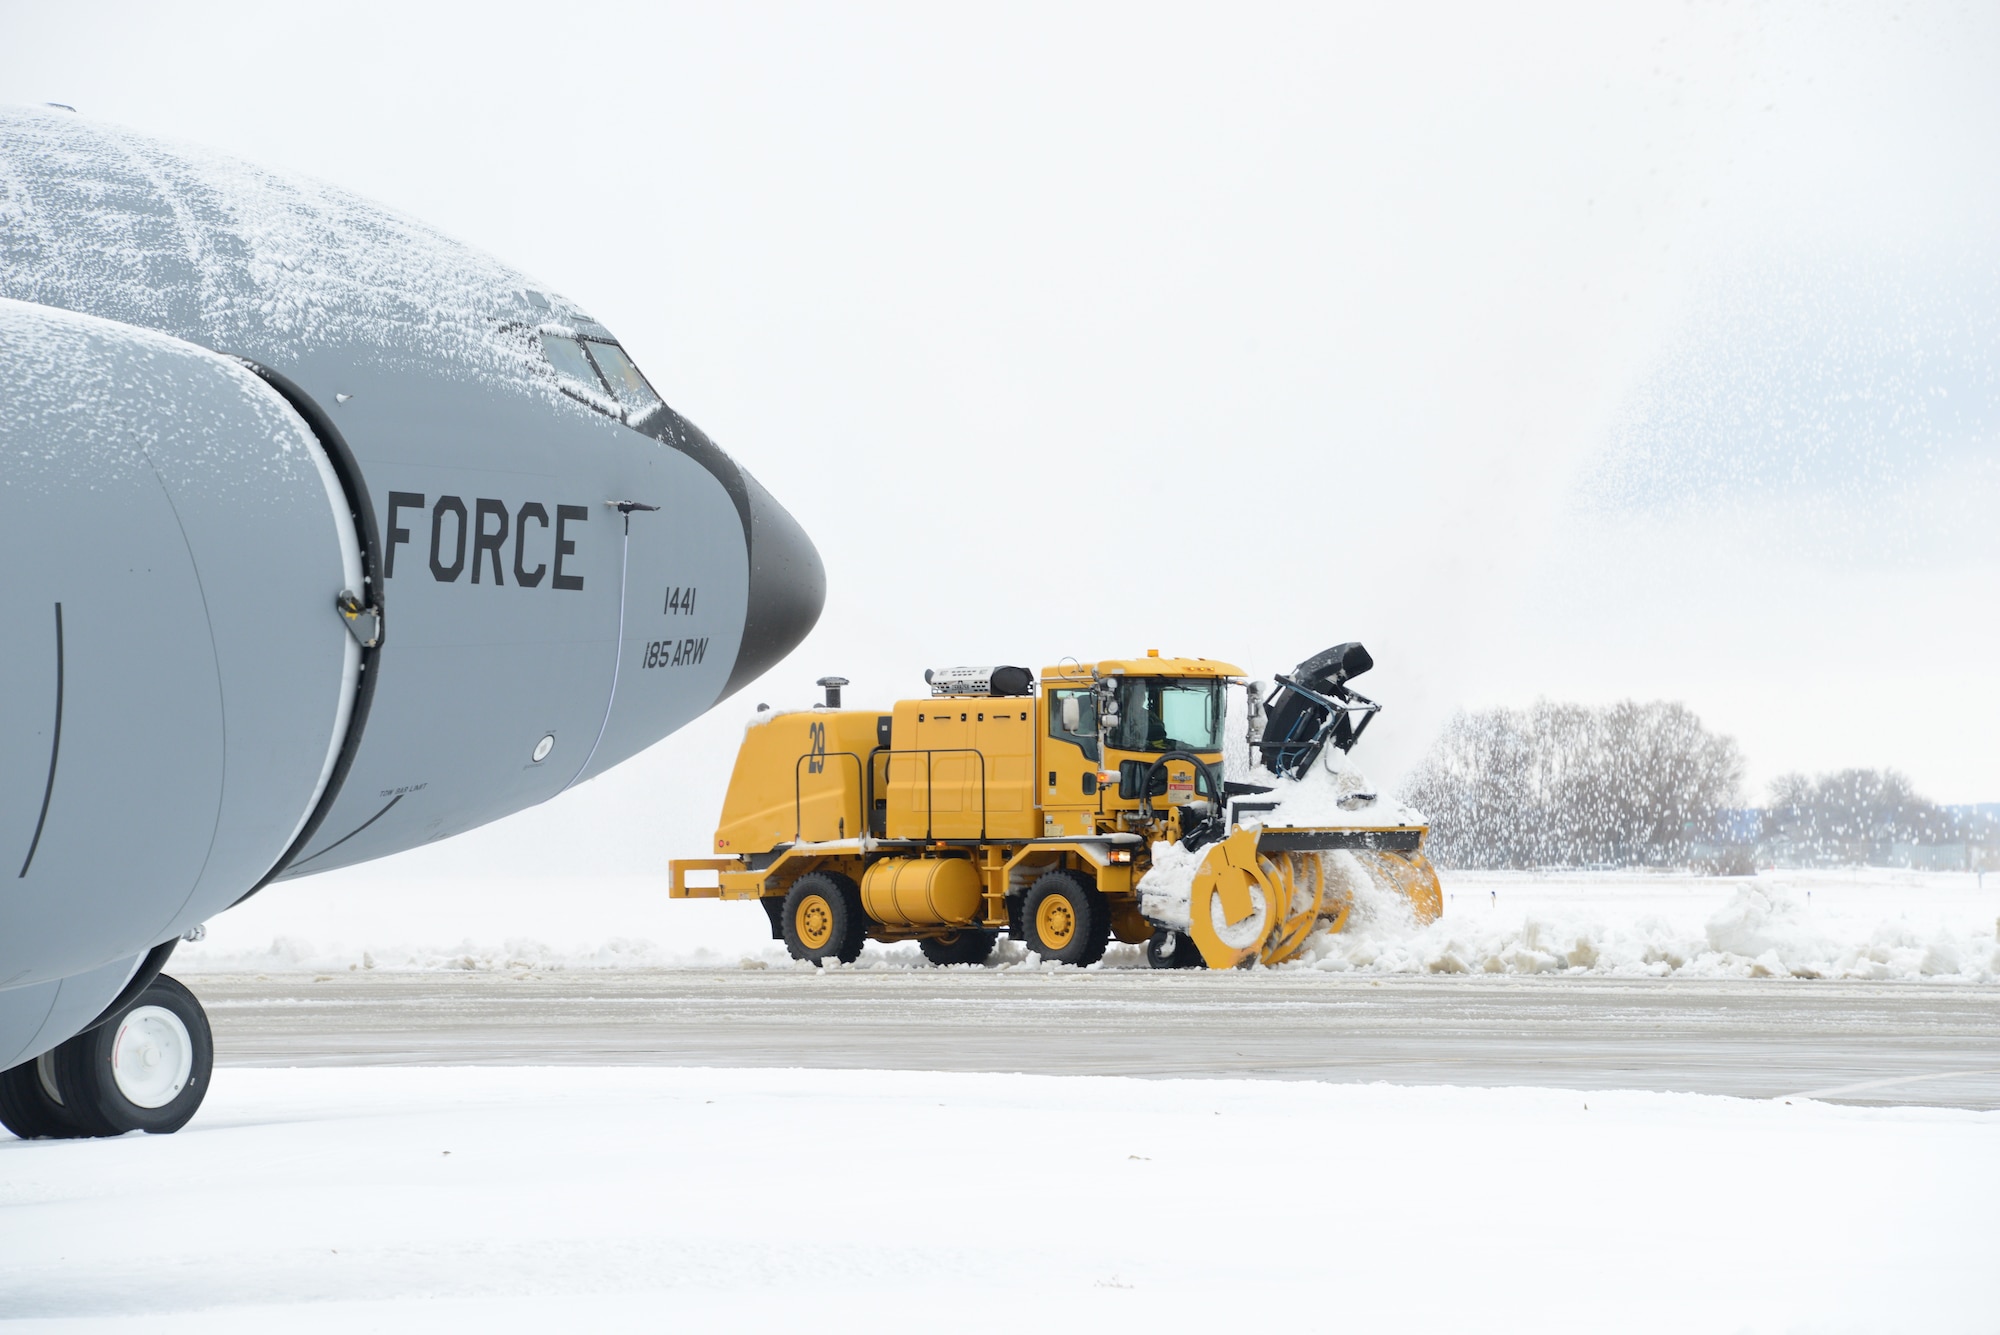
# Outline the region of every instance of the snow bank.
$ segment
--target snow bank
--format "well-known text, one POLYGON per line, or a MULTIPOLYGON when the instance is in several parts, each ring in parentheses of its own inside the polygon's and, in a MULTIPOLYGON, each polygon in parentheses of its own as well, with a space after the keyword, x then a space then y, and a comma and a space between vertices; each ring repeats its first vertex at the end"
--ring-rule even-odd
POLYGON ((1184 930, 1190 925, 1192 883, 1208 850, 1189 852, 1177 842, 1154 842, 1151 847, 1151 864, 1138 886, 1142 911, 1156 921, 1168 923, 1184 930))
MULTIPOLYGON (((1370 877, 1349 853, 1327 855, 1329 876, 1349 887, 1355 905, 1341 934, 1317 933, 1287 969, 1387 973, 1585 974, 1634 977, 1767 977, 2000 981, 2000 876, 1989 895, 1971 874, 1907 874, 1865 869, 1724 879, 1636 872, 1527 874, 1443 873, 1447 912, 1436 924, 1418 925, 1404 896, 1370 877)), ((1262 819, 1267 826, 1385 826, 1423 824, 1422 814, 1384 797, 1365 802, 1366 781, 1346 766, 1316 765, 1302 780, 1280 780, 1272 795, 1280 805, 1262 819)), ((1142 905, 1152 916, 1184 927, 1188 923, 1191 884, 1202 857, 1170 844, 1154 844, 1154 865, 1140 883, 1142 905)))
POLYGON ((1704 886, 1694 877, 1599 876, 1596 883, 1631 890, 1627 904, 1603 894, 1565 903, 1532 877, 1446 876, 1447 913, 1436 923, 1418 927, 1399 895, 1368 882, 1344 933, 1310 939, 1300 966, 1336 972, 1420 973, 1583 974, 1633 977, 1919 979, 2000 982, 2000 945, 1994 915, 2000 908, 2000 877, 1989 895, 1969 877, 1910 877, 1904 886, 1881 874, 1860 872, 1727 880, 1704 886), (1669 886, 1680 890, 1680 904, 1652 903, 1669 886), (1530 901, 1524 912, 1512 910, 1517 896, 1530 901), (1957 894, 1938 892, 1955 879, 1957 894))
MULTIPOLYGON (((1644 977, 1816 977, 2000 982, 1996 917, 2000 917, 2000 875, 1928 873, 1865 869, 1784 873, 1732 879, 1636 872, 1535 874, 1445 872, 1445 917, 1419 928, 1401 897, 1381 891, 1356 868, 1349 873, 1357 899, 1346 933, 1314 938, 1292 969, 1384 973, 1568 973, 1644 977)), ((507 970, 798 967, 770 937, 764 914, 748 904, 666 899, 664 877, 568 881, 395 881, 358 871, 271 886, 251 901, 212 920, 207 940, 180 946, 172 966, 179 972, 330 972, 354 970, 507 970)), ((914 946, 870 944, 853 968, 928 968, 914 946)), ((1038 968, 1017 943, 1002 942, 993 967, 1038 968)), ((1144 967, 1139 948, 1112 945, 1101 968, 1144 967)))
MULTIPOLYGON (((342 942, 322 943, 283 935, 260 947, 213 949, 205 943, 182 945, 174 957, 174 971, 192 975, 299 973, 460 971, 537 973, 586 970, 813 969, 811 965, 792 960, 782 945, 770 941, 745 949, 677 948, 642 938, 618 938, 597 945, 557 946, 532 938, 511 938, 494 945, 467 938, 451 946, 356 946, 342 942)), ((825 968, 864 971, 934 968, 914 943, 870 943, 860 959, 849 965, 831 964, 825 968)), ((985 968, 1027 970, 1068 968, 1043 962, 1018 942, 1002 940, 985 968)), ((1148 968, 1142 947, 1111 944, 1099 969, 1148 968)))

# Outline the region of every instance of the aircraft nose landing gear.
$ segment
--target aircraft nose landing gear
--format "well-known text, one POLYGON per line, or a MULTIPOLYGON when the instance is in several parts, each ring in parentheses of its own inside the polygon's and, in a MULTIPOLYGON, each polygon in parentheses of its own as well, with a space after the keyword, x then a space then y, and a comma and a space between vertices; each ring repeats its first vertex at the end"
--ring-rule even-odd
POLYGON ((67 1138, 113 1136, 136 1130, 162 1135, 178 1130, 192 1117, 204 1099, 212 1070, 213 1050, 211 1030, 202 1007, 185 986, 165 975, 156 978, 125 1010, 36 1059, 0 1073, 0 1123, 22 1138, 67 1138))

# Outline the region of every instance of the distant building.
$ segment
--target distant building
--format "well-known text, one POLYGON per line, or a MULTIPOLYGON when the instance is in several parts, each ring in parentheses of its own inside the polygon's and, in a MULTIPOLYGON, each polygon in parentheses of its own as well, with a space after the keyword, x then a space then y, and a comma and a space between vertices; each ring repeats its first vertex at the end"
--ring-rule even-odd
POLYGON ((1940 822, 1926 822, 1931 838, 1912 838, 1887 826, 1840 835, 1801 832, 1796 825, 1765 809, 1740 809, 1721 812, 1726 843, 1741 840, 1755 844, 1758 865, 1781 867, 1867 865, 1938 871, 2000 870, 2000 802, 1943 806, 1931 809, 1945 818, 1940 822))
POLYGON ((1725 808, 1717 813, 1717 831, 1719 842, 1726 844, 1756 844, 1762 840, 1766 812, 1760 808, 1725 808))

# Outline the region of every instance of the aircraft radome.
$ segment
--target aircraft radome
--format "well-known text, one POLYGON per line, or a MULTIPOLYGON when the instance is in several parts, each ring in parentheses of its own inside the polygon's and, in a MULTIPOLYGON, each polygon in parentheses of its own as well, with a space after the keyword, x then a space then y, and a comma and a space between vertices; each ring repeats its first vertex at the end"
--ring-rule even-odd
POLYGON ((0 636, 0 1118, 22 1134, 83 1135, 178 1128, 205 1094, 211 1050, 199 1005, 159 969, 178 938, 267 884, 380 857, 456 834, 552 797, 661 739, 773 665, 809 632, 823 604, 824 574, 812 543, 768 491, 662 400, 612 335, 578 307, 481 254, 344 192, 44 108, 0 111, 0 636))

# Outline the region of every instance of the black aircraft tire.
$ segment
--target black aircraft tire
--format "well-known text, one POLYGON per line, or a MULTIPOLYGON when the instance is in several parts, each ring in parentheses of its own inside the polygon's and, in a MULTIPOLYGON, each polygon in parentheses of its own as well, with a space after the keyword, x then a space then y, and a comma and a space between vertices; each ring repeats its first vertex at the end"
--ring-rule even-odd
POLYGON ((1050 962, 1085 966, 1101 961, 1109 941, 1111 912, 1108 900, 1080 875, 1064 868, 1042 873, 1028 893, 1021 916, 1026 944, 1033 953, 1050 962))
POLYGON ((72 1138, 79 1134, 44 1087, 37 1060, 32 1059, 0 1073, 0 1123, 20 1139, 55 1138, 72 1138))
POLYGON ((1147 963, 1152 969, 1179 969, 1197 967, 1203 963, 1199 948, 1187 932, 1172 928, 1159 928, 1145 946, 1147 963))
POLYGON ((828 958, 850 964, 857 958, 866 940, 867 919, 862 909, 858 887, 849 877, 832 872, 811 872, 800 877, 787 892, 781 912, 783 938, 792 957, 821 967, 828 958))
POLYGON ((980 928, 965 928, 958 931, 949 939, 925 939, 920 942, 920 950, 930 963, 937 966, 958 965, 984 965, 991 956, 997 941, 997 932, 980 928))
POLYGON ((137 1130, 159 1135, 178 1131, 195 1114, 205 1097, 213 1066, 213 1037, 203 1009, 190 991, 176 980, 163 975, 155 979, 122 1013, 59 1046, 54 1053, 54 1073, 66 1116, 74 1123, 77 1135, 110 1136, 137 1130))

